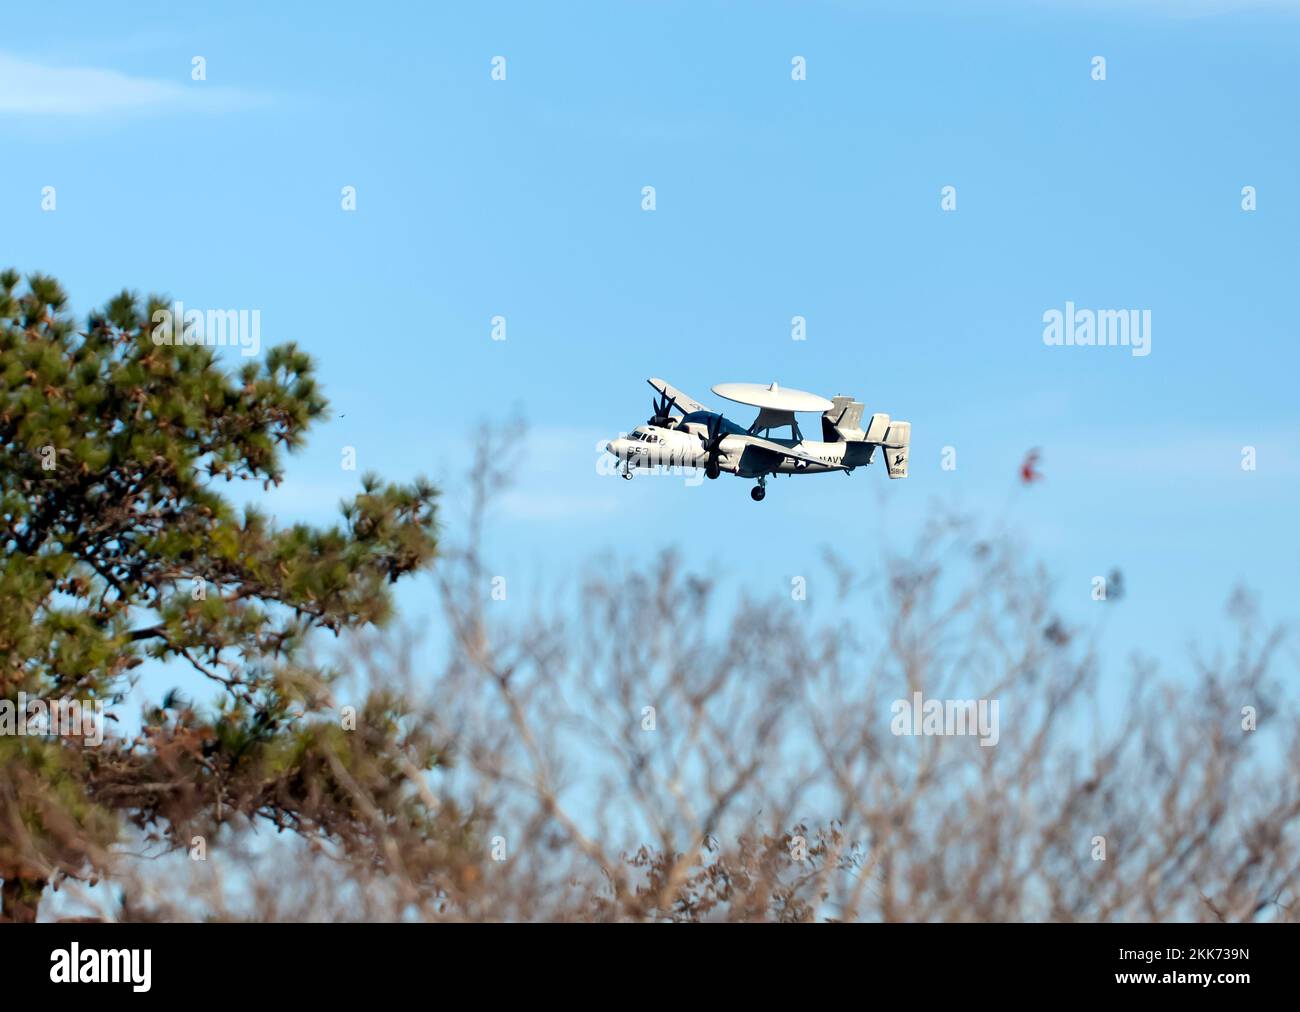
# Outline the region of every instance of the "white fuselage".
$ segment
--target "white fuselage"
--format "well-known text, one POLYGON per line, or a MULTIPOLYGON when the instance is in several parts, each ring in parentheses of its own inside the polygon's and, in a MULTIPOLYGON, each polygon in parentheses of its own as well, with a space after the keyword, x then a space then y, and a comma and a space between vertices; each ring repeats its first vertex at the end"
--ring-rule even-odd
MULTIPOLYGON (((823 464, 786 457, 777 462, 768 450, 759 451, 755 445, 758 441, 747 434, 731 432, 722 439, 718 464, 721 471, 745 477, 756 477, 762 474, 801 474, 825 472, 865 464, 866 460, 845 461, 851 443, 785 439, 770 439, 765 441, 796 449, 821 460, 823 464)), ((705 467, 704 438, 708 436, 706 427, 697 423, 674 424, 669 427, 645 424, 639 426, 630 433, 607 444, 607 449, 629 468, 680 467, 705 467)))

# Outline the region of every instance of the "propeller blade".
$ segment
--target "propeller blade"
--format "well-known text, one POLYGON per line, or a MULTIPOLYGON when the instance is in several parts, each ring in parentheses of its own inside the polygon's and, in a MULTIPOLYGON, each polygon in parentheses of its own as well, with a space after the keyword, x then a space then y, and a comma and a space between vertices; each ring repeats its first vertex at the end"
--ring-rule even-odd
POLYGON ((648 423, 666 426, 671 420, 671 411, 676 405, 675 398, 670 398, 661 395, 652 400, 652 415, 648 423))

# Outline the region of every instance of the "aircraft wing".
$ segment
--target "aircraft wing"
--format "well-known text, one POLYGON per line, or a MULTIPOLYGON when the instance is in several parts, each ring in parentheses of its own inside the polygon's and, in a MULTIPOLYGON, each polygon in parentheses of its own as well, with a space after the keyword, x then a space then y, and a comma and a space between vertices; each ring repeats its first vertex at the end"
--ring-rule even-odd
POLYGON ((686 414, 696 411, 710 411, 707 407, 682 392, 661 379, 651 377, 647 382, 659 393, 675 401, 677 408, 686 414))
POLYGON ((757 436, 744 437, 749 445, 762 451, 773 455, 776 459, 773 463, 779 463, 782 458, 788 458, 810 464, 814 464, 824 468, 831 468, 843 470, 849 470, 844 465, 827 462, 816 456, 757 436))

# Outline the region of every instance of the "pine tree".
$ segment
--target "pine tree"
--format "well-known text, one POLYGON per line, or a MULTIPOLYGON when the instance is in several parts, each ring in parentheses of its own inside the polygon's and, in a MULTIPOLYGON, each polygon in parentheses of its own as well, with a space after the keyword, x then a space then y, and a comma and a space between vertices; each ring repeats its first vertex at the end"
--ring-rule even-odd
MULTIPOLYGON (((131 741, 111 736, 94 749, 69 736, 0 734, 0 920, 34 920, 44 889, 66 877, 93 878, 111 872, 112 848, 132 824, 148 837, 179 849, 239 818, 359 847, 376 846, 395 825, 423 839, 460 822, 455 813, 425 805, 414 781, 443 760, 443 750, 402 719, 401 700, 380 694, 359 702, 354 731, 340 718, 329 688, 337 673, 307 658, 311 638, 384 622, 391 612, 391 584, 431 564, 436 552, 435 491, 426 481, 386 485, 369 475, 335 527, 279 526, 255 508, 237 510, 220 492, 232 479, 278 485, 283 453, 300 447, 311 424, 328 411, 307 355, 290 343, 227 373, 208 346, 154 343, 151 324, 165 300, 122 292, 78 329, 54 278, 6 271, 0 279, 0 700, 103 700, 111 714, 132 684, 132 671, 147 658, 184 665, 219 687, 217 704, 201 712, 174 692, 146 713, 144 733, 131 741)), ((407 857, 403 872, 417 879, 430 872, 407 857)))

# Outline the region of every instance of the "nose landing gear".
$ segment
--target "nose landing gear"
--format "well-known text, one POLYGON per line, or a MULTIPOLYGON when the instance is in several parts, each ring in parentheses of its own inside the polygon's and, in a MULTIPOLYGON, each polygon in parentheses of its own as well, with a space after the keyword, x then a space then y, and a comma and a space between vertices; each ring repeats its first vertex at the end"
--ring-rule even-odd
POLYGON ((761 502, 765 497, 765 477, 760 477, 756 486, 751 489, 751 498, 756 502, 761 502))

